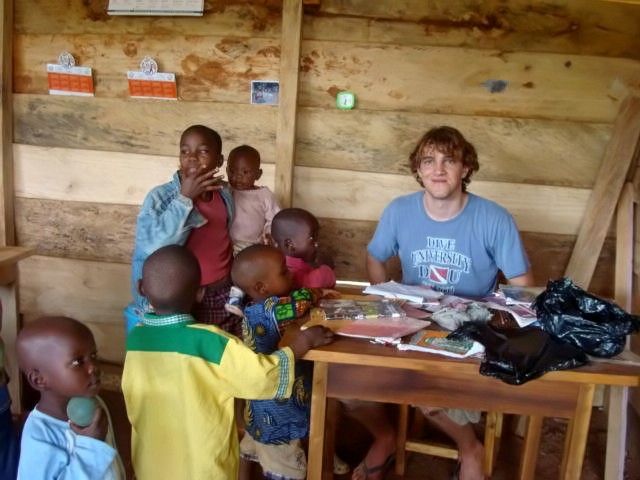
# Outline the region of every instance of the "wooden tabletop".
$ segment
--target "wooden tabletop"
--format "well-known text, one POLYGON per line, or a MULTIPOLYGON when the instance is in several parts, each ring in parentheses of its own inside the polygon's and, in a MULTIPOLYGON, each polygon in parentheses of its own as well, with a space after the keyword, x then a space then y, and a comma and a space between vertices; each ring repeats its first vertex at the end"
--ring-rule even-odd
POLYGON ((34 254, 36 252, 33 248, 13 246, 9 246, 5 247, 0 247, 0 267, 8 266, 34 254))
MULTIPOLYGON (((303 358, 307 360, 322 362, 395 368, 411 370, 437 371, 443 373, 449 372, 459 374, 468 374, 474 372, 478 374, 480 360, 476 358, 457 359, 429 353, 410 351, 401 351, 393 346, 380 345, 371 343, 366 340, 336 336, 334 342, 326 346, 310 350, 303 358)), ((535 381, 563 381, 567 382, 626 386, 635 387, 640 386, 640 365, 628 363, 616 363, 613 358, 610 363, 603 361, 592 363, 576 369, 548 372, 535 381)))

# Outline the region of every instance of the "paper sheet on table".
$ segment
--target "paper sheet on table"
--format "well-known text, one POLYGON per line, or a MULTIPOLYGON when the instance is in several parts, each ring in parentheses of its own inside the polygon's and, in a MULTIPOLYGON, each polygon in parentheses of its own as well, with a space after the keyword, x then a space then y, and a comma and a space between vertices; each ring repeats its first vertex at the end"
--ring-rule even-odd
POLYGON ((364 293, 384 296, 387 298, 401 299, 418 304, 429 303, 437 301, 443 294, 427 287, 401 284, 394 281, 390 281, 384 283, 367 286, 363 291, 364 293))

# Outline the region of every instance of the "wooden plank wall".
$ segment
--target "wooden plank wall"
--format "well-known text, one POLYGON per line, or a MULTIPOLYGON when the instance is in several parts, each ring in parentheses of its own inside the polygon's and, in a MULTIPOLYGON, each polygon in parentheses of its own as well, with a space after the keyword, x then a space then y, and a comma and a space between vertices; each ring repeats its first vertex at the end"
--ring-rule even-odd
MULTIPOLYGON (((636 40, 640 35, 640 7, 589 0, 578 2, 556 0, 539 4, 523 1, 322 0, 318 9, 304 13, 301 45, 293 203, 313 211, 322 220, 321 243, 334 255, 339 278, 364 280, 364 250, 382 209, 391 198, 417 189, 405 163, 414 143, 429 127, 444 124, 456 126, 477 146, 481 167, 470 189, 501 203, 513 213, 522 232, 539 284, 563 274, 622 98, 640 85, 640 55, 636 40), (346 88, 357 93, 357 109, 347 112, 335 110, 335 93, 346 88), (491 94, 487 81, 507 80, 505 91, 491 94)), ((253 144, 263 155, 266 185, 274 187, 277 107, 249 105, 250 80, 278 78, 280 65, 281 1, 208 1, 204 18, 107 17, 102 0, 21 0, 15 3, 14 48, 14 133, 16 237, 19 245, 37 247, 38 255, 21 263, 21 310, 26 321, 44 313, 65 313, 86 322, 97 336, 102 356, 121 361, 123 341, 121 310, 129 299, 129 260, 138 205, 148 189, 168 178, 176 167, 178 134, 188 125, 201 122, 219 130, 224 140, 224 152, 241 143, 253 144), (96 98, 48 97, 44 64, 55 61, 62 50, 71 51, 79 65, 94 67, 96 98), (154 56, 162 71, 177 72, 179 102, 129 100, 124 72, 136 68, 144 55, 154 56)), ((614 238, 607 238, 590 289, 604 295, 612 295, 614 238)))

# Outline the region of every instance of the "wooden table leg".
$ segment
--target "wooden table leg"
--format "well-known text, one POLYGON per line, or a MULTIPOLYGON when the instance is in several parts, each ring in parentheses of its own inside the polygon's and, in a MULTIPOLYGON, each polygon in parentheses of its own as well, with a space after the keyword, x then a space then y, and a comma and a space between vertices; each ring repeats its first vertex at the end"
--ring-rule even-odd
POLYGON ((406 465, 406 452, 405 448, 408 432, 409 412, 410 406, 405 404, 399 405, 398 426, 398 431, 396 439, 397 444, 396 445, 395 470, 396 475, 404 476, 406 465))
POLYGON ((539 416, 529 416, 528 418, 526 430, 519 474, 519 480, 533 480, 535 477, 535 470, 539 448, 542 427, 543 421, 543 417, 539 416))
POLYGON ((580 385, 574 416, 570 422, 567 434, 571 436, 565 443, 565 450, 563 456, 562 468, 560 476, 561 480, 579 480, 581 473, 590 422, 595 385, 593 384, 580 385))
POLYGON ((338 400, 334 399, 327 399, 326 408, 325 423, 323 465, 323 478, 326 480, 330 480, 333 478, 335 446, 336 426, 337 413, 339 409, 338 400))
POLYGON ((623 478, 626 449, 627 420, 628 396, 628 387, 620 386, 609 386, 608 413, 608 418, 605 471, 604 480, 618 480, 623 478))
POLYGON ((308 455, 307 480, 321 480, 323 471, 324 445, 326 411, 328 368, 327 362, 315 362, 314 367, 312 388, 311 405, 310 431, 308 455))

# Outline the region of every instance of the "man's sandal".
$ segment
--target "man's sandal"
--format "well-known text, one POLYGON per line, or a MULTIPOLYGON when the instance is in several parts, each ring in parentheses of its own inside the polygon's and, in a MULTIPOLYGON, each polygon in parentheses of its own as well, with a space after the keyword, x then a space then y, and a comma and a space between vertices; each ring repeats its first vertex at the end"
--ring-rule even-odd
POLYGON ((384 463, 376 466, 370 467, 367 466, 364 460, 354 469, 354 473, 357 471, 361 471, 364 475, 363 479, 368 480, 370 475, 381 473, 383 478, 386 473, 395 462, 395 454, 390 454, 387 458, 384 463))
POLYGON ((334 453, 333 464, 333 473, 337 475, 343 475, 349 472, 350 468, 348 464, 343 460, 335 454, 334 453))

